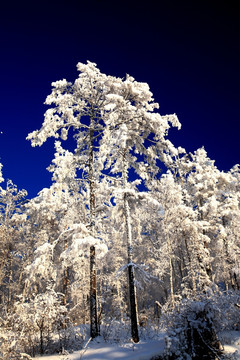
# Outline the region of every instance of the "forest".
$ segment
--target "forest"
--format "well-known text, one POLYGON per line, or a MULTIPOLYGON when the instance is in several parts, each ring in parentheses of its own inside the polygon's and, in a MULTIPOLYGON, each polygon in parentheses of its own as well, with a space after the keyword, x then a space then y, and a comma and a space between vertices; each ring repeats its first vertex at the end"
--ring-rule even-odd
POLYGON ((47 108, 41 128, 28 134, 27 139, 33 147, 42 145, 52 136, 55 140, 55 153, 48 170, 52 175, 52 185, 40 191, 36 197, 28 199, 26 190, 21 190, 10 180, 4 181, 4 170, 0 164, 0 291, 0 360, 32 359, 38 354, 50 354, 79 349, 88 341, 101 337, 106 341, 120 341, 123 335, 137 345, 143 336, 157 337, 160 331, 165 331, 165 351, 158 359, 226 359, 219 335, 222 330, 240 330, 240 284, 239 258, 240 250, 240 168, 238 164, 227 172, 219 170, 202 147, 191 153, 180 147, 176 147, 167 137, 171 127, 182 128, 176 114, 161 115, 148 85, 137 81, 129 75, 119 78, 101 73, 96 64, 89 62, 76 64, 80 76, 72 83, 64 79, 52 83, 52 91, 45 102, 47 108))

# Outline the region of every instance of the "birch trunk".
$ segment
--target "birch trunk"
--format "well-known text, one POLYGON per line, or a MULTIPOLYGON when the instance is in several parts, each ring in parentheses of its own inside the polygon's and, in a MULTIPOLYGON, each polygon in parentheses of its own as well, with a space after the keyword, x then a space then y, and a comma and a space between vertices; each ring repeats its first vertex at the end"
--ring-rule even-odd
MULTIPOLYGON (((131 331, 132 339, 135 343, 139 342, 138 327, 137 305, 136 296, 136 290, 134 280, 134 268, 132 260, 133 258, 132 235, 132 229, 131 222, 129 205, 128 200, 128 196, 125 192, 124 197, 124 208, 125 222, 125 226, 127 241, 128 263, 128 271, 129 293, 130 312, 131 326, 131 331)), ((127 166, 126 153, 124 153, 123 160, 123 186, 125 191, 127 189, 127 185, 128 173, 127 166)))

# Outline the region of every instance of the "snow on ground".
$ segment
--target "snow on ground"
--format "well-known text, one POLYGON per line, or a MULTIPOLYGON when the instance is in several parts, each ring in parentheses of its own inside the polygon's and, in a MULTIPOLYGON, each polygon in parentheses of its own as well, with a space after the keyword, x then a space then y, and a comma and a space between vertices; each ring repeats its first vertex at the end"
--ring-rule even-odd
POLYGON ((224 346, 224 349, 225 353, 229 354, 234 354, 236 360, 240 360, 240 331, 226 331, 222 333, 221 332, 220 339, 221 341, 224 346))
POLYGON ((73 353, 68 355, 57 355, 37 357, 36 356, 35 360, 119 360, 123 359, 128 360, 150 360, 152 356, 156 356, 162 353, 164 348, 164 339, 163 337, 158 340, 145 341, 141 341, 137 344, 130 343, 126 343, 121 345, 117 344, 107 344, 106 342, 98 340, 99 342, 93 341, 88 344, 87 348, 73 353))
MULTIPOLYGON (((36 357, 35 360, 122 360, 120 359, 129 360, 150 360, 154 356, 161 355, 163 352, 165 344, 164 339, 164 334, 161 335, 158 340, 141 341, 137 344, 129 343, 121 344, 111 344, 104 342, 104 340, 100 338, 96 341, 95 340, 90 342, 85 349, 66 355, 53 355, 36 357)), ((240 360, 240 331, 229 331, 222 333, 220 338, 224 346, 225 353, 229 354, 235 354, 234 360, 240 360)))

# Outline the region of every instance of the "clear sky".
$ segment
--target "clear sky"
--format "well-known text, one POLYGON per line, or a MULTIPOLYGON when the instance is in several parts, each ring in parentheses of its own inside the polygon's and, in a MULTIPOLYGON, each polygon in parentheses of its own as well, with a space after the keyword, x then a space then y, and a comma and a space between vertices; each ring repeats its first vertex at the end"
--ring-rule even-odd
POLYGON ((11 179, 20 188, 25 188, 29 193, 29 197, 35 196, 42 188, 51 185, 51 174, 45 170, 53 157, 53 141, 49 140, 41 148, 32 148, 29 141, 24 140, 28 133, 41 127, 47 107, 43 104, 47 95, 51 92, 51 82, 65 78, 71 82, 77 77, 76 64, 89 60, 96 63, 102 72, 111 75, 124 77, 127 72, 139 81, 148 83, 156 101, 160 104, 160 114, 177 113, 183 129, 170 131, 169 138, 177 146, 181 146, 192 152, 203 145, 219 169, 227 171, 236 163, 240 163, 239 138, 240 50, 240 17, 236 1, 186 1, 182 0, 146 1, 124 0, 120 1, 96 0, 44 0, 24 1, 4 1, 0 6, 0 77, 1 81, 0 92, 0 143, 0 161, 3 165, 3 175, 5 179, 11 179))

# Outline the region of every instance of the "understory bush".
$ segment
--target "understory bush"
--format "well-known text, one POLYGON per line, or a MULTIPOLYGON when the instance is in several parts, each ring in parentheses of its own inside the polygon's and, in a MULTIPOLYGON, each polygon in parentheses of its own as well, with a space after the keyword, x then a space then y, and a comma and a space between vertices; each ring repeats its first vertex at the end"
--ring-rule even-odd
MULTIPOLYGON (((234 292, 224 293, 216 293, 206 294, 202 295, 195 299, 181 299, 175 305, 174 309, 165 311, 163 317, 163 321, 167 331, 167 335, 165 339, 166 345, 164 355, 164 359, 171 360, 189 360, 193 359, 198 360, 209 360, 222 359, 226 358, 223 351, 223 348, 219 339, 219 333, 224 330, 239 329, 239 311, 238 306, 239 294, 234 292)), ((166 303, 165 309, 168 307, 166 303)))
POLYGON ((48 333, 48 337, 44 335, 44 341, 41 346, 40 341, 39 333, 34 331, 34 327, 30 333, 24 329, 22 331, 16 331, 16 329, 13 325, 12 328, 5 326, 0 334, 0 360, 29 360, 37 354, 42 352, 43 354, 64 353, 66 349, 70 352, 81 349, 83 345, 86 335, 84 329, 79 327, 75 327, 69 323, 67 327, 57 327, 53 329, 48 333))
POLYGON ((67 308, 62 303, 62 294, 55 293, 52 289, 48 289, 47 293, 38 295, 28 301, 21 299, 16 303, 1 325, 2 331, 2 335, 0 334, 1 349, 0 354, 4 360, 17 359, 22 359, 21 354, 25 354, 26 359, 28 355, 33 357, 38 353, 42 354, 47 353, 62 353, 66 348, 71 350, 80 349, 84 341, 84 335, 81 328, 73 326, 68 316, 67 308))
POLYGON ((32 357, 28 354, 22 352, 22 346, 18 344, 18 343, 13 333, 8 331, 6 332, 2 330, 0 333, 0 360, 32 360, 32 357))
MULTIPOLYGON (((102 321, 100 334, 106 342, 115 342, 117 343, 130 341, 131 337, 131 331, 130 333, 131 326, 129 317, 124 319, 125 320, 120 320, 110 316, 106 316, 102 321)), ((157 339, 160 330, 159 325, 149 322, 144 326, 139 326, 139 335, 141 340, 157 339)))

